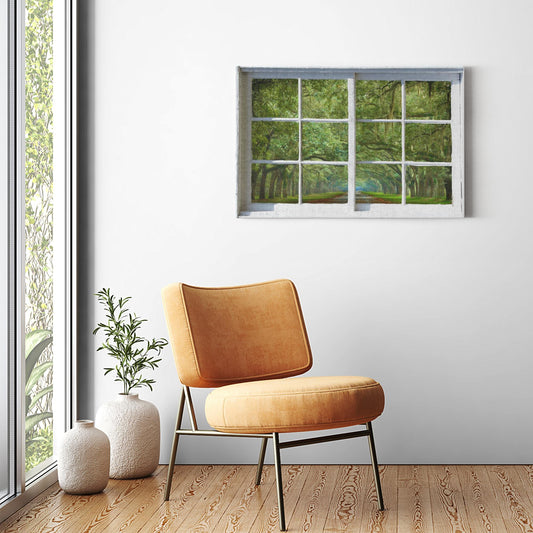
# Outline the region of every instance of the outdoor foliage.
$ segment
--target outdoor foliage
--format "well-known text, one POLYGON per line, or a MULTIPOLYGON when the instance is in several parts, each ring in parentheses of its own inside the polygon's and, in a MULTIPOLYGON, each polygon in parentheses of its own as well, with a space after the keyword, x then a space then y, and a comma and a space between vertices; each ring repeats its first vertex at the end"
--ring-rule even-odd
POLYGON ((26 443, 28 444, 33 441, 36 428, 41 422, 52 418, 52 412, 48 411, 43 411, 33 412, 33 408, 40 402, 52 395, 53 386, 49 385, 44 387, 40 386, 42 378, 52 367, 53 362, 49 360, 43 360, 43 354, 52 341, 52 335, 50 331, 46 330, 34 330, 26 335, 25 348, 26 348, 25 383, 25 407, 26 417, 25 421, 26 443))
POLYGON ((348 177, 348 166, 333 166, 309 165, 302 168, 302 192, 303 196, 302 201, 305 203, 323 203, 325 200, 329 203, 347 203, 348 177))
POLYGON ((52 110, 53 102, 53 33, 53 0, 26 0, 25 53, 25 237, 26 244, 25 285, 26 371, 26 470, 52 455, 52 385, 53 379, 52 358, 53 296, 53 118, 52 110))
POLYGON ((33 439, 27 444, 26 451, 26 460, 25 469, 28 471, 34 468, 53 455, 53 433, 51 425, 48 425, 43 428, 36 431, 33 439))
POLYGON ((118 363, 113 367, 104 368, 104 376, 113 371, 116 375, 114 381, 121 382, 123 386, 123 394, 128 394, 132 388, 145 386, 152 390, 153 379, 143 377, 142 371, 149 368, 154 370, 162 359, 157 358, 163 347, 167 345, 168 341, 164 339, 149 339, 139 336, 138 332, 142 324, 147 319, 141 319, 134 314, 131 314, 126 306, 131 297, 120 298, 116 300, 114 295, 110 294, 110 289, 103 288, 96 295, 99 302, 104 306, 106 314, 106 322, 99 323, 92 333, 95 334, 101 331, 105 334, 105 340, 97 351, 105 350, 118 363))
MULTIPOLYGON (((346 80, 324 80, 301 80, 301 110, 303 121, 300 127, 297 121, 256 120, 252 122, 252 158, 257 161, 279 161, 279 163, 252 163, 252 202, 298 202, 298 173, 299 143, 301 147, 303 202, 342 203, 347 201, 347 165, 306 165, 305 161, 316 161, 344 163, 348 161, 349 142, 347 122, 327 122, 327 120, 348 119, 348 85, 346 80), (305 119, 319 119, 323 122, 305 122, 305 119)), ((358 80, 356 84, 356 152, 357 156, 356 177, 357 202, 384 203, 400 203, 402 194, 402 124, 386 121, 402 119, 402 94, 400 81, 358 80), (359 122, 370 119, 378 122, 359 122)), ((253 79, 252 84, 252 102, 253 116, 257 119, 296 119, 298 115, 298 79, 253 79)), ((451 124, 416 123, 405 126, 405 161, 451 163, 451 124)), ((406 118, 420 120, 451 120, 451 82, 423 81, 407 81, 405 93, 406 118)), ((449 166, 418 166, 406 164, 406 195, 408 203, 451 203, 451 170, 449 166)))
MULTIPOLYGON (((400 203, 402 191, 402 173, 401 164, 363 164, 357 164, 356 178, 357 202, 362 203, 400 203)), ((405 156, 407 161, 420 162, 451 162, 451 126, 447 124, 417 124, 405 125, 405 156)), ((356 146, 357 161, 401 161, 401 124, 386 122, 357 122, 356 146)), ((449 82, 424 81, 406 81, 406 118, 421 120, 449 120, 451 116, 451 86, 449 82)), ((356 86, 356 113, 358 119, 388 120, 401 118, 401 81, 357 81, 356 86)), ((451 167, 438 167, 406 165, 406 203, 446 204, 451 202, 451 167)))

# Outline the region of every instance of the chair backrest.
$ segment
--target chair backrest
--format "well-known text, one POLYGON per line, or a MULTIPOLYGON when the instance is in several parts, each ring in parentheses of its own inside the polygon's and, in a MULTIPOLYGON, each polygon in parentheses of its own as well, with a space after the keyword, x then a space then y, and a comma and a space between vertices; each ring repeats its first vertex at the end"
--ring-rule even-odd
POLYGON ((172 284, 162 290, 163 302, 170 340, 180 381, 185 385, 196 387, 215 387, 245 381, 268 379, 292 376, 306 372, 312 366, 312 356, 296 289, 290 280, 277 280, 269 282, 243 286, 219 288, 203 288, 180 284, 172 284))

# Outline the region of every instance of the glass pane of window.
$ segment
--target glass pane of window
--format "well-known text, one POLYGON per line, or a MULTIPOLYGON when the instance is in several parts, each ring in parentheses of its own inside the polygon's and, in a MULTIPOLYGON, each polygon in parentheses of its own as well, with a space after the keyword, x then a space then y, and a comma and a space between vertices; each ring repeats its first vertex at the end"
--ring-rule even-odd
POLYGON ((299 129, 297 123, 289 122, 252 122, 252 158, 255 160, 298 160, 298 135, 299 129))
POLYGON ((356 167, 356 203, 400 204, 402 199, 402 179, 401 164, 390 165, 372 164, 358 164, 356 167))
POLYGON ((254 117, 271 118, 298 118, 298 80, 294 79, 252 79, 252 111, 254 117))
POLYGON ((401 123, 382 122, 374 123, 364 123, 358 122, 356 128, 356 157, 358 161, 401 161, 402 154, 401 143, 401 123))
POLYGON ((452 168, 432 166, 428 167, 418 166, 406 166, 406 202, 418 204, 450 204, 452 201, 452 168))
POLYGON ((383 81, 375 80, 356 80, 356 113, 357 119, 401 119, 401 82, 396 80, 383 81))
POLYGON ((329 204, 334 203, 347 203, 348 179, 348 166, 324 165, 303 165, 302 170, 302 184, 303 202, 308 203, 325 203, 329 204))
POLYGON ((347 80, 302 80, 302 114, 304 118, 332 118, 339 119, 348 118, 348 93, 347 80))
POLYGON ((26 246, 25 285, 26 377, 25 395, 26 421, 26 472, 36 473, 41 465, 53 455, 53 418, 52 407, 53 385, 53 358, 54 352, 52 340, 53 322, 53 273, 54 269, 53 224, 54 213, 53 192, 54 187, 53 164, 53 0, 26 0, 25 53, 25 151, 25 232, 26 246))
POLYGON ((451 124, 406 124, 405 129, 406 138, 405 142, 406 160, 411 161, 444 162, 451 162, 452 143, 451 138, 451 124))
POLYGON ((298 203, 298 165, 255 164, 252 164, 252 202, 291 203, 298 203))
POLYGON ((406 119, 448 120, 451 119, 451 82, 443 81, 406 81, 406 119))
POLYGON ((342 161, 348 161, 348 124, 342 123, 302 123, 302 148, 303 160, 342 161))

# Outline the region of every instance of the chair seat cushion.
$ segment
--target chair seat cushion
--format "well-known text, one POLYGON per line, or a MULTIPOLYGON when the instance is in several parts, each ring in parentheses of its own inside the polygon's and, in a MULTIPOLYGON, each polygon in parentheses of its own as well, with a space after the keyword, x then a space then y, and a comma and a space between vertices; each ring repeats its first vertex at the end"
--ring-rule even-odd
POLYGON ((219 431, 239 433, 258 433, 310 431, 343 427, 361 424, 371 421, 382 413, 384 406, 384 394, 380 384, 369 377, 349 376, 336 376, 334 377, 302 377, 246 382, 219 387, 209 394, 205 404, 206 418, 210 425, 219 431))

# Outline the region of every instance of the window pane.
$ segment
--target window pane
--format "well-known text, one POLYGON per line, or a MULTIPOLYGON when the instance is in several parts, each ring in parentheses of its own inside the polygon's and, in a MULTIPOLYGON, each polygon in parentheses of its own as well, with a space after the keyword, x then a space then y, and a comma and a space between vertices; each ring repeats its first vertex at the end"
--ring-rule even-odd
POLYGON ((342 161, 347 161, 348 157, 348 124, 342 123, 302 123, 302 148, 303 160, 342 161))
POLYGON ((348 166, 320 165, 303 165, 302 170, 302 184, 303 202, 310 203, 347 203, 348 179, 348 166))
POLYGON ((53 226, 54 207, 53 202, 54 181, 53 176, 53 9, 52 0, 26 0, 25 53, 25 211, 26 264, 25 269, 26 397, 26 471, 36 472, 41 464, 53 455, 52 412, 53 368, 53 273, 54 269, 53 226))
POLYGON ((406 81, 406 118, 411 119, 444 120, 451 120, 451 83, 446 81, 406 81))
POLYGON ((358 119, 401 119, 401 82, 396 80, 388 81, 358 80, 356 83, 356 115, 358 119))
POLYGON ((401 203, 402 197, 402 193, 401 164, 393 165, 369 164, 360 164, 356 166, 356 203, 374 203, 397 204, 401 203))
POLYGON ((304 118, 329 118, 342 119, 348 117, 348 95, 347 80, 302 80, 302 114, 304 118))
POLYGON ((273 118, 296 118, 298 115, 298 81, 294 79, 252 79, 252 108, 254 117, 273 118))
POLYGON ((357 123, 356 132, 356 156, 358 161, 397 161, 401 160, 402 153, 401 146, 401 123, 385 123, 357 123))
POLYGON ((451 124, 406 124, 406 147, 406 160, 411 161, 444 162, 451 162, 452 143, 451 138, 451 124))
POLYGON ((256 160, 298 160, 298 124, 290 122, 252 122, 252 158, 256 160))
POLYGON ((452 201, 452 167, 436 167, 406 166, 406 202, 420 204, 450 204, 452 201))
POLYGON ((298 203, 298 165, 252 164, 252 202, 291 203, 298 203))

